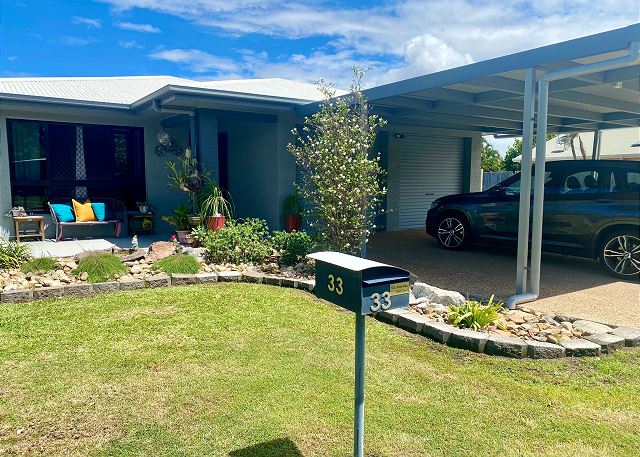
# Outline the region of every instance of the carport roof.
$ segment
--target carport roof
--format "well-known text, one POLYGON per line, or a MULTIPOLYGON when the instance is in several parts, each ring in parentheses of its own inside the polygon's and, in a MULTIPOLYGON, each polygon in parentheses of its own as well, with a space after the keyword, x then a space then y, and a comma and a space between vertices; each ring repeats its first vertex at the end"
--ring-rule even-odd
MULTIPOLYGON (((640 40, 640 23, 627 27, 468 65, 368 89, 364 92, 374 110, 393 123, 408 125, 478 131, 485 133, 516 135, 522 135, 522 120, 525 71, 529 68, 535 68, 538 76, 547 71, 576 66, 628 55, 630 43, 640 40)), ((554 133, 587 131, 640 125, 640 64, 623 68, 602 72, 583 77, 558 80, 550 84, 548 131, 554 133)), ((317 109, 317 103, 311 103, 298 109, 299 114, 309 114, 317 109)))

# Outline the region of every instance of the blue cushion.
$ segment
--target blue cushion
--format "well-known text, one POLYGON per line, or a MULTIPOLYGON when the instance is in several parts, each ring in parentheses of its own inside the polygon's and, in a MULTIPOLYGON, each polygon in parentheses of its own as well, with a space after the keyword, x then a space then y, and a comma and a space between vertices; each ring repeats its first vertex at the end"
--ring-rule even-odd
POLYGON ((100 221, 104 221, 106 217, 106 207, 105 203, 93 203, 92 201, 91 205, 97 220, 100 221))
POLYGON ((75 219, 73 211, 71 205, 59 204, 50 204, 60 222, 73 222, 75 219))

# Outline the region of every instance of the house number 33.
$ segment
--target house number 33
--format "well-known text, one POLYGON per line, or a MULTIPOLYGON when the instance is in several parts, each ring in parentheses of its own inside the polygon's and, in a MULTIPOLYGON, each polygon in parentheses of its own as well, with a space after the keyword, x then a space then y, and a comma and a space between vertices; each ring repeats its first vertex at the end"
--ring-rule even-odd
POLYGON ((342 295, 344 291, 343 288, 343 281, 341 277, 334 277, 334 275, 329 273, 328 278, 328 282, 329 280, 327 287, 330 292, 334 292, 339 295, 342 295))
POLYGON ((389 292, 385 290, 385 292, 381 294, 377 293, 371 294, 371 298, 374 304, 369 307, 372 312, 376 312, 380 310, 380 309, 385 310, 389 309, 391 306, 391 297, 389 292))

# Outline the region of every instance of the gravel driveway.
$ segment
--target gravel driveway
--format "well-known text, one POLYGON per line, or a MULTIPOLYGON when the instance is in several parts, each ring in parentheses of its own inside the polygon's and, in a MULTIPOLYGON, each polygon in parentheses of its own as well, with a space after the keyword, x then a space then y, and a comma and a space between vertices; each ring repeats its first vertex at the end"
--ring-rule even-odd
MULTIPOLYGON (((421 230, 396 231, 376 233, 369 246, 367 257, 376 260, 405 268, 417 275, 420 280, 439 287, 458 291, 464 294, 476 294, 487 297, 494 293, 498 299, 503 300, 514 293, 516 250, 476 245, 470 250, 455 252, 441 249, 436 241, 421 230)), ((618 280, 606 274, 597 262, 573 257, 549 254, 542 254, 541 299, 526 306, 545 311, 565 314, 612 324, 640 327, 640 284, 618 280)))

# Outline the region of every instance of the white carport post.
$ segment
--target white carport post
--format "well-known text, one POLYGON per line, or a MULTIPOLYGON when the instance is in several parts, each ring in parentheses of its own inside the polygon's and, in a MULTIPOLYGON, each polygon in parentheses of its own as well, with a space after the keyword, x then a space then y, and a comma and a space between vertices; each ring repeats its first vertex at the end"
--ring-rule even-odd
POLYGON ((522 147, 521 176, 519 211, 518 239, 516 285, 516 294, 522 294, 526 292, 527 284, 530 208, 531 190, 533 136, 535 117, 535 88, 536 72, 535 68, 528 68, 525 74, 522 147))
POLYGON ((634 65, 640 62, 640 41, 630 42, 629 55, 623 57, 547 72, 542 75, 538 83, 538 99, 536 155, 536 168, 534 190, 534 197, 531 252, 531 261, 529 291, 509 297, 506 302, 506 306, 511 309, 520 303, 533 301, 538 298, 540 289, 540 274, 542 239, 545 171, 547 124, 548 113, 549 83, 557 80, 585 75, 634 65))

